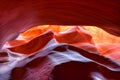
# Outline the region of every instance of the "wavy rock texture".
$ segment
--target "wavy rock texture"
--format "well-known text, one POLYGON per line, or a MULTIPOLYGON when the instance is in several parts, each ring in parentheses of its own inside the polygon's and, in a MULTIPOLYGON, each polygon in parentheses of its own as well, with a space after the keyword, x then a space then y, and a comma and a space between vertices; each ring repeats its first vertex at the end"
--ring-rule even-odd
MULTIPOLYGON (((99 80, 97 79, 106 80, 110 80, 110 79, 114 80, 118 80, 120 79, 119 74, 120 76, 120 63, 109 59, 94 53, 89 53, 89 52, 79 48, 66 44, 61 44, 59 45, 54 45, 47 48, 38 53, 32 55, 20 61, 18 61, 10 71, 4 72, 0 75, 1 80, 34 80, 62 80, 78 80, 82 79, 89 80, 99 80), (8 75, 9 76, 4 76, 4 75, 8 75)), ((12 65, 14 63, 6 63, 4 66, 12 65)))
POLYGON ((119 54, 119 43, 117 48, 116 45, 110 44, 100 44, 96 46, 92 37, 91 33, 87 31, 84 27, 78 26, 68 27, 67 26, 68 30, 60 29, 60 25, 58 30, 54 28, 53 27, 53 31, 48 31, 47 29, 51 29, 52 30, 52 27, 48 26, 41 29, 37 27, 29 30, 23 33, 15 40, 11 41, 6 44, 7 47, 4 47, 4 51, 0 53, 0 80, 51 80, 99 80, 97 79, 104 80, 118 80, 120 79, 119 74, 120 76, 120 62, 119 57, 117 57, 119 54), (20 45, 16 45, 17 43, 20 39, 23 39, 23 41, 27 40, 27 42, 22 42, 18 44, 20 45), (33 34, 35 30, 37 33, 37 29, 39 33, 33 34), (108 49, 110 48, 110 45, 112 49, 108 49))
POLYGON ((53 31, 47 31, 50 26, 45 26, 48 28, 43 28, 42 25, 40 30, 36 29, 35 34, 28 34, 27 32, 20 35, 19 34, 24 31, 34 26, 39 25, 47 24, 66 25, 87 25, 100 27, 109 33, 113 34, 116 36, 120 36, 120 29, 119 24, 120 19, 119 12, 120 4, 119 6, 120 0, 102 0, 98 1, 92 0, 93 1, 83 0, 56 0, 52 1, 48 0, 47 1, 43 0, 24 0, 20 1, 16 0, 1 0, 0 3, 0 60, 0 80, 57 80, 112 80, 120 80, 120 66, 119 52, 119 44, 115 45, 107 44, 100 44, 96 46, 93 39, 92 40, 92 35, 81 26, 79 27, 74 27, 64 32, 68 28, 64 28, 62 33, 60 33, 63 29, 59 29, 54 27, 53 31))
POLYGON ((53 37, 53 33, 49 31, 45 33, 32 40, 28 43, 24 44, 23 45, 11 48, 9 48, 10 50, 18 53, 29 54, 33 53, 43 48, 53 37))
POLYGON ((103 55, 113 59, 116 60, 120 61, 120 56, 119 58, 120 53, 119 48, 120 50, 120 44, 98 44, 97 46, 99 47, 97 47, 99 52, 103 55))
MULTIPOLYGON (((53 38, 55 38, 57 44, 58 43, 66 43, 82 48, 88 50, 88 51, 97 52, 97 50, 95 46, 94 41, 93 41, 91 33, 83 28, 84 27, 78 26, 74 26, 68 27, 68 30, 62 31, 63 30, 59 28, 62 28, 62 26, 47 26, 49 27, 39 28, 37 26, 35 30, 34 28, 29 30, 25 32, 20 35, 21 38, 25 38, 23 40, 23 42, 22 42, 17 45, 17 42, 21 41, 21 39, 20 41, 18 36, 18 39, 18 40, 14 40, 7 43, 6 43, 5 47, 6 45, 8 49, 9 47, 9 51, 10 49, 11 51, 20 53, 25 54, 30 54, 37 51, 38 50, 44 47, 49 41, 50 40, 53 38), (53 31, 48 31, 46 30, 51 30, 50 29, 53 31), (46 33, 44 33, 42 32, 47 31, 46 33), (56 28, 56 29, 53 28, 57 27, 56 28), (24 42, 27 41, 26 43, 24 42), (34 49, 33 47, 34 45, 34 49)), ((65 25, 64 27, 66 27, 65 25)))
POLYGON ((119 6, 120 1, 118 0, 102 0, 98 1, 94 0, 90 1, 86 0, 56 0, 52 1, 46 0, 48 1, 40 0, 24 0, 20 1, 12 0, 1 0, 0 3, 0 43, 1 48, 5 42, 15 38, 20 32, 24 31, 29 28, 39 24, 51 24, 70 25, 94 25, 104 29, 105 30, 117 36, 120 36, 120 31, 119 33, 120 28, 119 25, 120 25, 119 21, 120 21, 119 11, 120 5, 119 6))

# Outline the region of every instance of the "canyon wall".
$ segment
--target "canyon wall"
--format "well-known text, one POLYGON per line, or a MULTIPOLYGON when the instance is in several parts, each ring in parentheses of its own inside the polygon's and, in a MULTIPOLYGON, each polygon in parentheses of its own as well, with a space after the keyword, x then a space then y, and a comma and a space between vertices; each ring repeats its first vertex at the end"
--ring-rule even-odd
POLYGON ((117 35, 115 36, 120 36, 120 31, 119 33, 120 28, 120 26, 119 28, 120 22, 119 24, 120 18, 119 14, 120 4, 119 6, 120 1, 118 0, 98 0, 100 1, 92 0, 52 0, 54 1, 46 0, 19 0, 1 0, 0 3, 0 48, 2 47, 5 42, 15 38, 19 33, 24 31, 29 28, 38 25, 50 24, 71 25, 93 25, 102 28, 112 34, 117 35))

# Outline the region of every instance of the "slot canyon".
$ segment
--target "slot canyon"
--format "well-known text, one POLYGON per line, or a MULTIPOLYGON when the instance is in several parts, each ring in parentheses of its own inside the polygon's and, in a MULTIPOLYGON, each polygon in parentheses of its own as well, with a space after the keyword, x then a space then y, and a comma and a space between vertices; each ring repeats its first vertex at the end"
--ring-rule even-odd
POLYGON ((46 0, 6 0, 0 0, 0 80, 120 80, 120 25, 120 4, 120 0, 52 0, 54 1, 46 0))

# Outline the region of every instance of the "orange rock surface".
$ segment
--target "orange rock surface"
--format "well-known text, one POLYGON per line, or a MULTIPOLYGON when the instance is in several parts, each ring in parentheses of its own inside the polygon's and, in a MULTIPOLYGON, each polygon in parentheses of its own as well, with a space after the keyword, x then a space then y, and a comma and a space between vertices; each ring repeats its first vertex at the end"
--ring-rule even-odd
POLYGON ((103 55, 114 59, 120 61, 119 57, 118 56, 120 55, 119 50, 119 45, 120 47, 119 41, 120 43, 120 37, 114 36, 108 33, 101 29, 96 27, 78 26, 69 26, 51 25, 41 25, 43 26, 38 26, 30 29, 20 34, 16 39, 17 40, 10 41, 5 44, 5 46, 11 50, 11 51, 20 53, 25 54, 30 54, 38 50, 46 45, 49 40, 55 38, 56 42, 59 43, 67 43, 83 49, 94 52, 98 52, 103 55), (53 32, 53 33, 50 32, 46 33, 46 37, 41 35, 45 34, 43 33, 49 30, 53 32), (34 48, 31 47, 35 46, 34 47, 34 48))

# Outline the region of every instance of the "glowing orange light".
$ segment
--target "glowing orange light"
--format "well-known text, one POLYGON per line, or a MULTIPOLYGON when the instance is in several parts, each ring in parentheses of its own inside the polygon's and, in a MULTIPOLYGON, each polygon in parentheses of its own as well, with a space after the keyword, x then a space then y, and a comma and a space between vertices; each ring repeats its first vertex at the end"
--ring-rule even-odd
MULTIPOLYGON (((81 42, 79 43, 73 43, 72 45, 76 46, 76 45, 81 48, 86 48, 84 49, 90 50, 94 52, 96 52, 95 48, 96 50, 97 48, 97 51, 103 55, 114 59, 120 61, 120 58, 117 57, 120 56, 119 50, 120 46, 120 37, 115 36, 110 34, 103 30, 97 27, 93 26, 80 26, 78 27, 82 27, 86 30, 90 32, 92 36, 92 41, 93 41, 92 45, 90 42, 90 45, 88 44, 89 40, 88 42, 84 41, 81 44, 81 42), (90 47, 87 47, 88 46, 90 47)), ((71 28, 72 27, 74 26, 69 26, 53 25, 40 25, 42 26, 37 26, 30 29, 20 34, 16 40, 14 40, 7 42, 4 46, 8 48, 10 47, 14 47, 22 45, 28 43, 35 38, 39 36, 46 31, 49 30, 53 31, 55 33, 60 33, 65 31, 71 28)), ((80 34, 82 39, 84 40, 85 38, 80 34)), ((68 39, 65 36, 66 40, 68 39)), ((56 37, 55 37, 56 39, 58 38, 56 37)), ((74 31, 73 32, 74 34, 74 31)), ((84 34, 84 31, 83 32, 84 34)), ((77 41, 77 38, 76 39, 77 41)))

